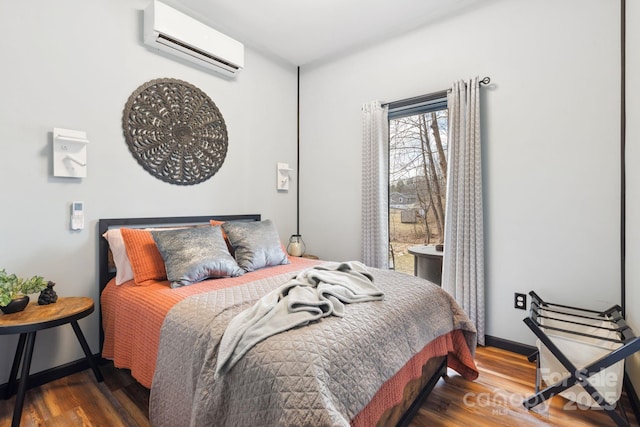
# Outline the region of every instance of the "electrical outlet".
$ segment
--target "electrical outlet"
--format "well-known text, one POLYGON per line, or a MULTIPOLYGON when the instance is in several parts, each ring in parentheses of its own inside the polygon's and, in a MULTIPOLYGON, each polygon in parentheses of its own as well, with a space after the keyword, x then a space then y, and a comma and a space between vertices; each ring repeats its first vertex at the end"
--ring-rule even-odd
POLYGON ((514 300, 514 306, 517 310, 518 309, 526 310, 527 300, 526 294, 519 293, 515 293, 514 300))

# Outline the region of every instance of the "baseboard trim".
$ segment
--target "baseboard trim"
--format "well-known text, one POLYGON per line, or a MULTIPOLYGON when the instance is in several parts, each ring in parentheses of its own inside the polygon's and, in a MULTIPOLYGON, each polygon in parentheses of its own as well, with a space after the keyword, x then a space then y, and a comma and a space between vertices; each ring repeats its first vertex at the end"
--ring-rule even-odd
POLYGON ((528 356, 532 354, 537 351, 537 348, 534 346, 527 345, 512 341, 496 337, 485 335, 485 346, 491 346, 523 355, 528 356))
MULTIPOLYGON (((83 358, 78 360, 30 375, 27 382, 27 390, 50 382, 82 371, 90 368, 86 358, 83 358)), ((0 384, 0 396, 4 396, 9 383, 0 384)), ((101 364, 101 358, 99 354, 95 354, 93 357, 97 364, 101 364)))
POLYGON ((624 375, 623 387, 631 404, 631 408, 634 415, 636 419, 636 421, 640 423, 640 401, 637 394, 632 382, 629 377, 626 371, 624 375))

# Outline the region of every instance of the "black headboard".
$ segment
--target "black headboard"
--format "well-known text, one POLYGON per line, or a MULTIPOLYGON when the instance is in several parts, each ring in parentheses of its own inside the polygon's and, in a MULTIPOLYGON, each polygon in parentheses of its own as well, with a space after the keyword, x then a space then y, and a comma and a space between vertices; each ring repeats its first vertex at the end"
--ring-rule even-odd
POLYGON ((115 270, 109 267, 109 249, 108 242, 102 236, 108 229, 125 227, 132 228, 161 227, 199 225, 209 224, 209 220, 228 221, 261 221, 261 214, 248 214, 246 215, 221 215, 199 216, 173 217, 134 218, 100 219, 98 222, 99 262, 99 289, 100 294, 111 278, 115 277, 115 270))

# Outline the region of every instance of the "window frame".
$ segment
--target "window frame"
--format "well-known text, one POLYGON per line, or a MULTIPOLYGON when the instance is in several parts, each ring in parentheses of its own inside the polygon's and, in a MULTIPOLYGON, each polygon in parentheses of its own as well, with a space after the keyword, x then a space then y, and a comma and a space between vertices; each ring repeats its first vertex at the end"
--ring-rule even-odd
MULTIPOLYGON (((391 171, 390 167, 391 161, 391 120, 393 120, 409 116, 428 113, 448 109, 448 90, 441 91, 387 103, 388 142, 387 153, 388 157, 387 162, 387 188, 390 188, 390 175, 391 171)), ((391 215, 388 213, 389 222, 387 225, 387 234, 389 249, 389 258, 394 270, 396 269, 395 256, 391 242, 391 215)), ((388 191, 387 210, 389 213, 391 202, 391 192, 388 191)))
POLYGON ((448 108, 448 101, 447 97, 448 91, 442 91, 388 103, 388 120, 390 120, 418 114, 441 110, 448 108))

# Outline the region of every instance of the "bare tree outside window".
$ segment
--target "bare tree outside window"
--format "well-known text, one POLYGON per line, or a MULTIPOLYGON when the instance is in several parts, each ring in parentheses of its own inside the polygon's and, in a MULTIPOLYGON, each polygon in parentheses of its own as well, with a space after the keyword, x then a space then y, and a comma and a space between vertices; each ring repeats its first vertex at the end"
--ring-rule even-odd
POLYGON ((389 124, 389 213, 390 263, 395 270, 413 274, 413 256, 406 250, 411 246, 419 244, 438 244, 444 241, 444 219, 446 199, 446 184, 448 141, 448 109, 439 110, 390 119, 389 124))

